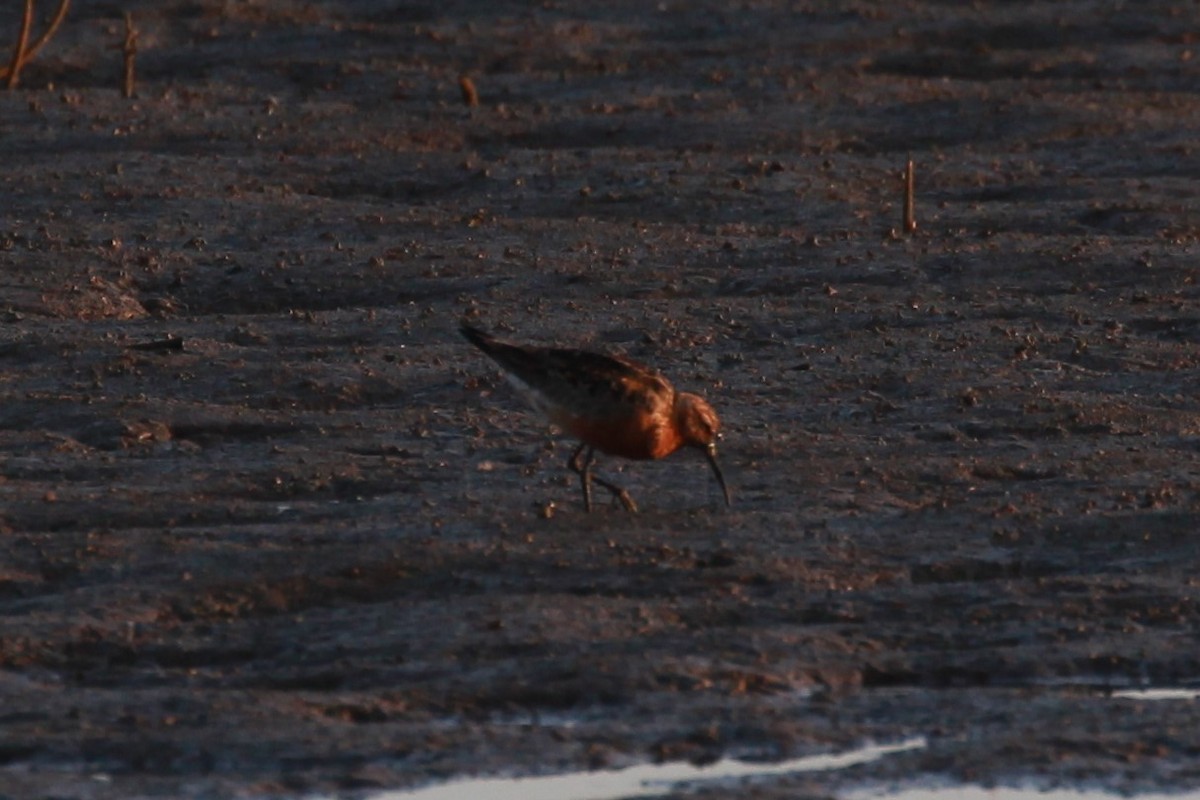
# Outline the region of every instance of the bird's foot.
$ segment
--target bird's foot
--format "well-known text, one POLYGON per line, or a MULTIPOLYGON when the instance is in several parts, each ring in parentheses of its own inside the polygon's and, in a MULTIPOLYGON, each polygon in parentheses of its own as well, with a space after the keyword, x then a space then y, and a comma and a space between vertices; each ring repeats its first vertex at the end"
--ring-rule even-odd
POLYGON ((628 492, 622 488, 618 490, 614 490, 614 495, 622 504, 626 511, 633 513, 637 513, 638 509, 636 504, 628 492))

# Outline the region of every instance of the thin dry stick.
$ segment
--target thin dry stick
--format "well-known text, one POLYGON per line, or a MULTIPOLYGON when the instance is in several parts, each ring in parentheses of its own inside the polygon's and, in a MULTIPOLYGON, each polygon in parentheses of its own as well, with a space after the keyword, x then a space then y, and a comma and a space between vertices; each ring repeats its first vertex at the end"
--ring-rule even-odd
POLYGON ((478 106, 479 100, 477 89, 470 77, 464 75, 459 77, 459 84, 463 101, 467 106, 472 107, 478 106))
POLYGON ((126 11, 125 16, 125 36, 123 46, 124 65, 123 78, 123 96, 128 99, 133 97, 135 90, 135 63, 137 51, 137 45, 138 31, 134 26, 131 12, 126 11))
POLYGON ((11 90, 18 86, 20 70, 26 59, 26 53, 33 14, 33 0, 26 0, 24 7, 23 17, 17 41, 14 48, 7 78, 7 88, 11 90))
POLYGON ((915 185, 915 172, 913 159, 907 161, 904 179, 903 230, 910 234, 915 232, 917 228, 914 205, 915 185))
MULTIPOLYGON (((36 39, 34 43, 26 48, 16 71, 31 61, 41 49, 55 33, 65 18, 68 9, 70 4, 70 0, 60 0, 59 7, 46 30, 36 39)), ((10 65, 0 67, 0 79, 9 78, 14 71, 10 65)))

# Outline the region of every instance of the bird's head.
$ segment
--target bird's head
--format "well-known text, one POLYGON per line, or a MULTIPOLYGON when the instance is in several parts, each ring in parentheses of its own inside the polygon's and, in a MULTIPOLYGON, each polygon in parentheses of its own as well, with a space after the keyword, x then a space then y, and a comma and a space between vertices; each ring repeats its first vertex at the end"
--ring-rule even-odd
POLYGON ((702 398, 697 395, 686 393, 681 393, 676 396, 675 405, 675 424, 685 444, 703 449, 723 493, 727 507, 731 504, 731 496, 717 460, 717 442, 720 437, 720 421, 714 409, 702 398))

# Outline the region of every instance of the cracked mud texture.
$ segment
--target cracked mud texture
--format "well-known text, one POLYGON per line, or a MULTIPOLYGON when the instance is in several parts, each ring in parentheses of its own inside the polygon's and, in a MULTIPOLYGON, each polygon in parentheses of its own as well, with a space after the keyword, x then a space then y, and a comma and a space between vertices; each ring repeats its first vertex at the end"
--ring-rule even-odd
POLYGON ((1200 676, 1197 605, 1200 159, 1200 61, 1193 15, 1174 2, 647 3, 97 2, 81 4, 0 105, 0 796, 77 798, 357 796, 461 775, 530 774, 728 755, 770 760, 925 735, 929 746, 849 770, 704 789, 703 797, 827 798, 852 785, 921 778, 1136 789, 1200 787, 1200 718, 1195 705, 1111 698, 1110 687, 1195 685, 1200 676), (723 463, 736 503, 727 511, 703 458, 686 452, 660 463, 599 462, 641 505, 637 516, 605 503, 588 516, 566 462, 574 443, 556 437, 455 330, 461 317, 513 339, 624 352, 710 400, 724 419, 723 463), (122 13, 131 9, 140 32, 136 99, 120 97, 122 13), (901 234, 901 170, 910 156, 917 167, 917 233, 901 234), (480 103, 464 105, 460 77, 473 81, 480 103))

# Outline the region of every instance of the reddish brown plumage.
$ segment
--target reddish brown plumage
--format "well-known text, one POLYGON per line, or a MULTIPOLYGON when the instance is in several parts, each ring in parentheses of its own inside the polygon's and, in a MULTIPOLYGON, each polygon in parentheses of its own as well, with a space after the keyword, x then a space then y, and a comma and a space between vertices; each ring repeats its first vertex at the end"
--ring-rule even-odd
MULTIPOLYGON (((570 464, 582 476, 586 504, 590 510, 590 466, 594 450, 631 459, 659 459, 687 445, 704 449, 729 505, 731 499, 715 457, 720 422, 710 405, 697 395, 678 392, 661 374, 628 359, 575 349, 523 346, 499 340, 464 323, 460 331, 471 342, 501 366, 508 378, 528 395, 531 402, 555 424, 582 442, 570 464), (580 463, 585 448, 589 451, 580 463)), ((597 477, 597 482, 614 492, 631 511, 636 508, 626 492, 597 477)))

